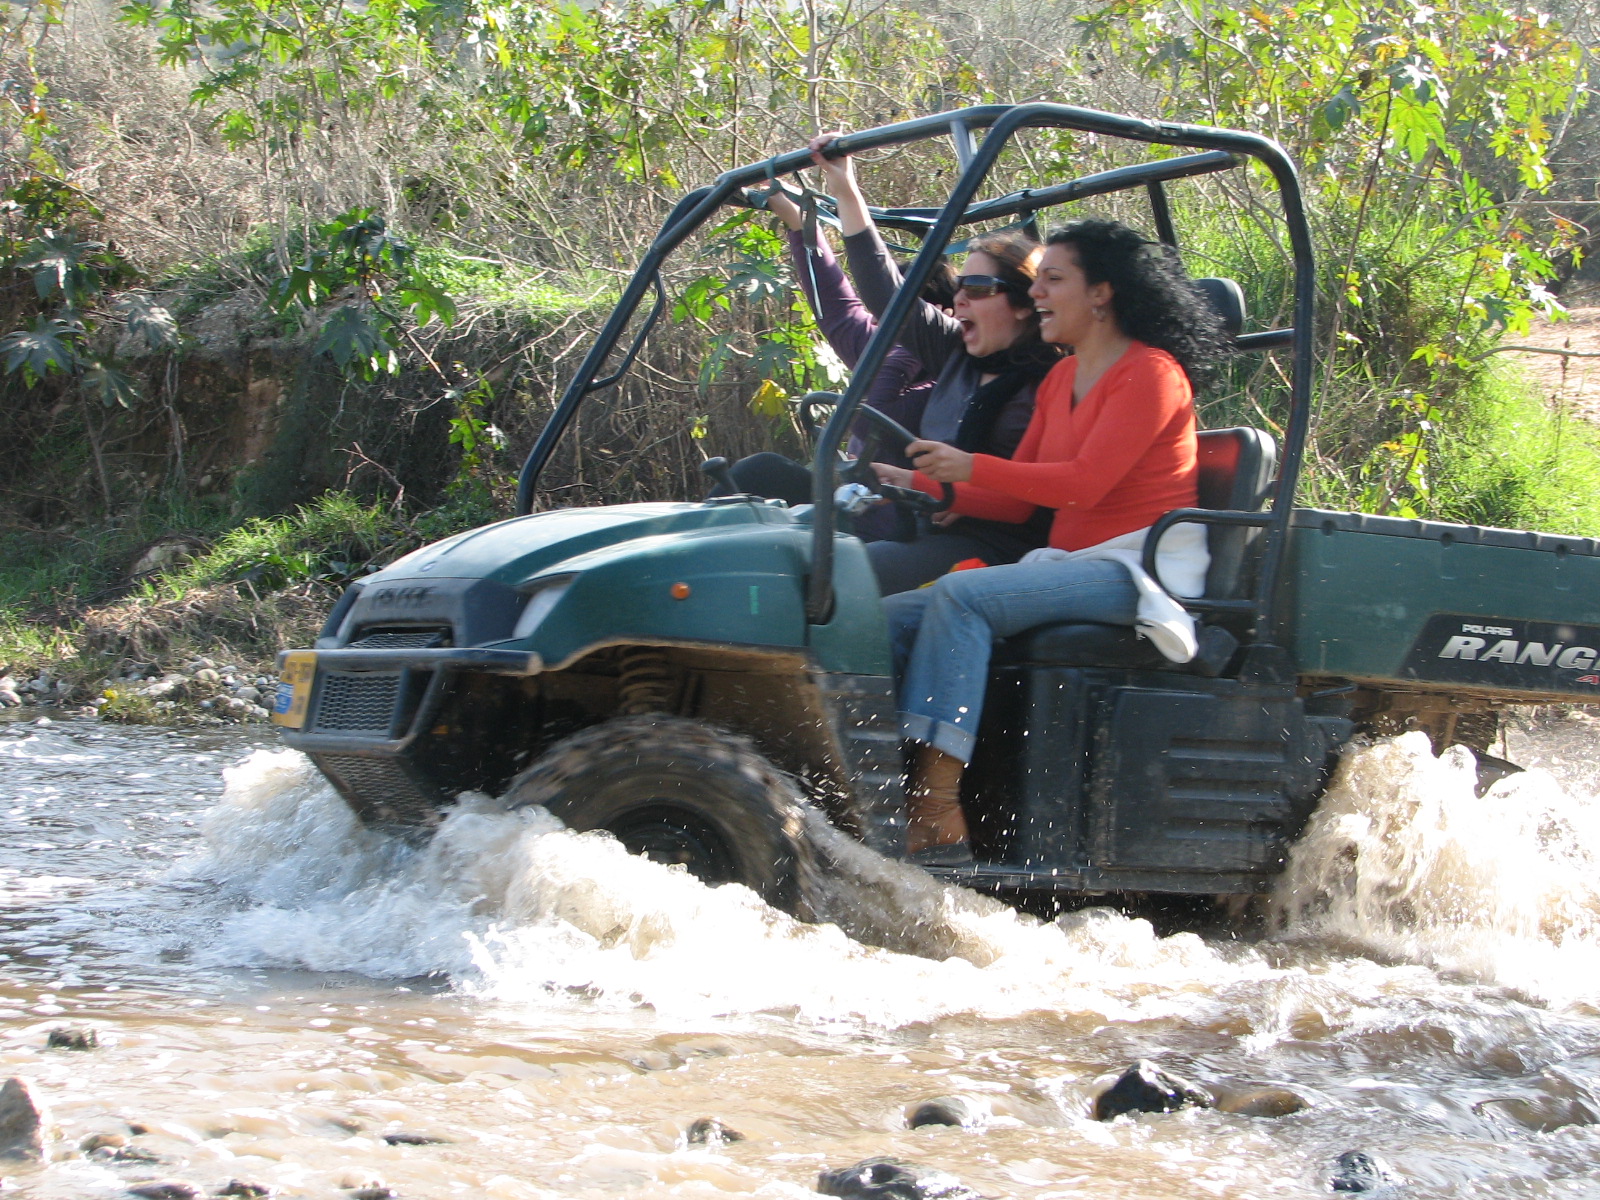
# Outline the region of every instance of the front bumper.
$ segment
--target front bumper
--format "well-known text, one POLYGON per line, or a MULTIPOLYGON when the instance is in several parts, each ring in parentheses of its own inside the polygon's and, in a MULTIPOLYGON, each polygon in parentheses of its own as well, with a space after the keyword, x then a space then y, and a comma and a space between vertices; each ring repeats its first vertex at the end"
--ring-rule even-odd
POLYGON ((524 676, 540 673, 544 664, 536 652, 474 648, 387 648, 284 652, 278 661, 282 680, 274 706, 274 720, 281 724, 284 744, 308 754, 369 825, 426 827, 452 797, 406 755, 411 744, 433 725, 451 678, 460 673, 524 676))

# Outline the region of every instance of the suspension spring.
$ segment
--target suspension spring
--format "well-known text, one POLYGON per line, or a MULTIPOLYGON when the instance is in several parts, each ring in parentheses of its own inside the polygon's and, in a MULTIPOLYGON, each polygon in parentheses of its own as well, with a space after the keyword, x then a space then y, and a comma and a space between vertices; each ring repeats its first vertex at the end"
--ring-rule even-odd
POLYGON ((660 653, 648 648, 633 648, 623 653, 619 679, 620 708, 624 715, 637 715, 670 711, 676 688, 676 682, 672 670, 660 653))

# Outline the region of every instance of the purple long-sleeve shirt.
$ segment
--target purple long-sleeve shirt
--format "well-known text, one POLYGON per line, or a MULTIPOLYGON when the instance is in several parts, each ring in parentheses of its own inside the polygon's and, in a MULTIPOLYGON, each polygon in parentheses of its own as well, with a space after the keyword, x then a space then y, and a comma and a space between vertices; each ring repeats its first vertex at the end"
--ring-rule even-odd
MULTIPOLYGON (((790 231, 789 241, 798 279, 828 343, 847 366, 853 369, 878 323, 856 293, 826 241, 820 238, 812 242, 809 267, 807 261, 807 243, 804 231, 790 231)), ((919 433, 922 415, 933 386, 932 374, 913 351, 897 345, 888 353, 863 400, 914 433, 919 433)), ((868 427, 857 424, 852 450, 868 427)), ((892 461, 904 462, 897 454, 892 461)))

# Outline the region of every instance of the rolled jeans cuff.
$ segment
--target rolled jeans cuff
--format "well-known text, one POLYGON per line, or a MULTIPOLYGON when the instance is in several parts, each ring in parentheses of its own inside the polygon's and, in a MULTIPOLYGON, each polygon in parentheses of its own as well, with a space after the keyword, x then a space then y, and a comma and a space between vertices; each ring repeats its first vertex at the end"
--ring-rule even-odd
POLYGON ((901 712, 899 716, 901 733, 904 738, 926 744, 966 763, 971 761, 976 740, 975 734, 957 726, 917 713, 901 712))

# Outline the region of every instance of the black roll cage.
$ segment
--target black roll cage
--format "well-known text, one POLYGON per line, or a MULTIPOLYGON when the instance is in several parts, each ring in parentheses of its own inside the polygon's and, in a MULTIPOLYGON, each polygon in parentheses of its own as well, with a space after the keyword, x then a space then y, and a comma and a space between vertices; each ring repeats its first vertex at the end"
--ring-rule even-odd
MULTIPOLYGON (((1029 218, 1040 209, 1092 196, 1144 186, 1150 197, 1158 237, 1177 245, 1163 183, 1236 167, 1241 156, 1260 161, 1277 183, 1294 267, 1292 327, 1238 337, 1238 349, 1291 348, 1290 410, 1271 508, 1265 513, 1183 510, 1163 518, 1262 527, 1264 536, 1254 596, 1240 601, 1186 602, 1196 611, 1234 611, 1250 615, 1255 648, 1267 651, 1281 616, 1278 603, 1288 532, 1310 418, 1313 369, 1314 258, 1297 172, 1283 149, 1270 139, 1246 132, 1135 118, 1061 104, 978 105, 843 135, 832 144, 831 153, 848 154, 946 136, 952 137, 963 169, 942 209, 873 209, 878 224, 921 234, 923 241, 816 443, 813 465, 813 549, 806 604, 808 621, 819 624, 830 618, 833 604, 832 571, 836 521, 832 504, 833 462, 866 392, 958 226, 1009 217, 1029 218), (1027 189, 974 205, 973 198, 1012 135, 1025 128, 1059 128, 1154 144, 1192 148, 1200 153, 1113 169, 1045 188, 1027 189), (973 131, 989 131, 974 148, 973 131)), ((615 383, 628 371, 666 304, 660 270, 665 258, 727 203, 741 201, 744 191, 811 166, 810 150, 800 149, 730 171, 682 198, 669 214, 528 455, 519 478, 517 513, 530 513, 538 477, 586 396, 615 383), (614 372, 597 378, 648 291, 656 298, 614 372)))

